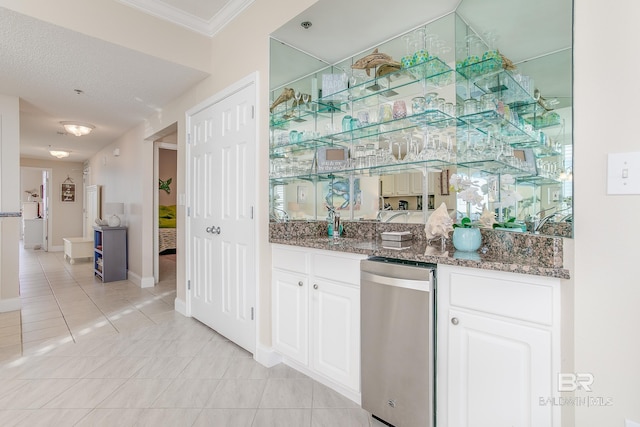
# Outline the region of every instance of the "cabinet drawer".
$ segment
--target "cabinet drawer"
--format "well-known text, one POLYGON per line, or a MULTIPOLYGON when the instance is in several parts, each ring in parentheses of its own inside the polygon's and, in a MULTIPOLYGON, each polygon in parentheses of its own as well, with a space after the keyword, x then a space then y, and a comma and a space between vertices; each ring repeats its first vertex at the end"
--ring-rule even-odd
POLYGON ((359 286, 360 280, 360 260, 365 258, 354 258, 343 255, 321 254, 314 254, 313 261, 313 276, 328 279, 334 281, 343 282, 359 286))
POLYGON ((512 277, 504 278, 452 272, 449 277, 450 283, 450 305, 526 321, 547 325, 553 325, 554 294, 552 286, 526 282, 512 277))
POLYGON ((308 274, 309 268, 308 264, 309 262, 309 252, 295 249, 290 249, 277 246, 272 246, 272 266, 275 268, 306 274, 308 274))

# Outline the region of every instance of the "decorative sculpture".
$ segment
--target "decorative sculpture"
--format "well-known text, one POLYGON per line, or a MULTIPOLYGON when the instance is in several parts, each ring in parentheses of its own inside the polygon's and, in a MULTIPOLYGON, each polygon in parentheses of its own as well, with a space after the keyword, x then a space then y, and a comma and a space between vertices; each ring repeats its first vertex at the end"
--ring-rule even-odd
POLYGON ((453 231, 453 220, 450 216, 445 203, 442 203, 429 217, 425 226, 425 232, 427 240, 431 240, 439 238, 447 239, 449 235, 449 232, 453 231))
POLYGON ((356 61, 351 67, 353 69, 360 69, 365 70, 367 75, 371 76, 370 69, 374 69, 379 66, 386 65, 397 67, 399 70, 401 67, 401 63, 393 60, 392 57, 384 53, 378 52, 377 47, 372 53, 356 61))

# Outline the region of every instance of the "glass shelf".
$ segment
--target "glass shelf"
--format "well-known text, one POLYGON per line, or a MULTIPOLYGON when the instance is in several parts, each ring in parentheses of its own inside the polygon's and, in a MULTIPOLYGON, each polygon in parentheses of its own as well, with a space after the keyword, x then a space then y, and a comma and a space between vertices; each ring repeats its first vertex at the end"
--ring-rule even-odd
MULTIPOLYGON (((412 115, 402 118, 381 123, 374 123, 349 131, 333 133, 328 135, 318 136, 293 143, 288 142, 284 144, 272 145, 269 150, 271 158, 277 158, 289 153, 293 153, 314 150, 322 146, 349 146, 356 141, 371 139, 377 141, 379 137, 392 133, 405 132, 412 129, 428 127, 444 128, 463 124, 461 121, 438 110, 434 110, 412 115)), ((288 141, 288 135, 282 137, 288 141)))
POLYGON ((346 110, 351 103, 363 101, 371 97, 381 97, 388 101, 413 95, 417 92, 412 86, 425 84, 425 80, 435 87, 452 84, 454 80, 453 70, 445 63, 437 57, 431 57, 427 62, 410 67, 401 69, 395 72, 367 80, 354 86, 314 101, 318 104, 318 112, 334 113, 346 110))
POLYGON ((273 185, 282 185, 294 181, 305 180, 303 181, 317 182, 335 179, 343 179, 351 175, 370 176, 375 176, 395 174, 410 172, 439 172, 453 165, 452 163, 438 159, 426 159, 428 160, 404 161, 374 166, 360 167, 350 167, 343 169, 333 171, 329 173, 301 172, 294 172, 289 175, 274 177, 270 177, 270 183, 273 185))
POLYGON ((285 103, 278 105, 271 114, 271 128, 287 129, 293 123, 316 119, 318 115, 330 116, 335 114, 344 113, 355 103, 379 103, 404 98, 415 95, 416 89, 412 86, 426 84, 425 79, 431 85, 437 87, 450 84, 454 81, 453 70, 437 57, 432 57, 427 62, 399 70, 380 77, 376 77, 325 97, 313 100, 308 104, 303 104, 300 108, 289 106, 285 103), (380 99, 370 99, 375 97, 380 99))
POLYGON ((512 146, 515 148, 529 148, 540 145, 534 136, 525 130, 517 124, 513 123, 494 110, 489 110, 482 112, 461 116, 459 119, 471 128, 482 134, 487 134, 489 130, 498 128, 499 131, 497 135, 491 135, 512 146))
POLYGON ((501 174, 509 174, 515 177, 528 177, 532 176, 532 172, 526 171, 522 169, 500 161, 494 160, 476 160, 470 161, 457 162, 457 166, 465 168, 472 169, 488 174, 494 175, 501 174))
POLYGON ((377 137, 387 134, 410 130, 417 127, 422 128, 428 126, 442 128, 453 126, 461 123, 457 119, 438 110, 434 110, 412 115, 402 118, 380 123, 374 123, 354 130, 336 133, 320 137, 318 142, 323 145, 327 145, 339 143, 345 144, 357 140, 371 138, 377 139, 377 137))
POLYGON ((519 177, 515 180, 519 185, 524 184, 535 185, 533 186, 548 185, 561 184, 561 181, 557 179, 541 176, 529 176, 525 177, 519 177))

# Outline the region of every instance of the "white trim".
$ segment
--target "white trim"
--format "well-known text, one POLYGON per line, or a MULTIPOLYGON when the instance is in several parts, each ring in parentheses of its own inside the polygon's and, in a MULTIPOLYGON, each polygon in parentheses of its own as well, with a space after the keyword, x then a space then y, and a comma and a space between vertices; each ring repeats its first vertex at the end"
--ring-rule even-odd
POLYGON ((17 298, 4 299, 0 299, 0 312, 7 312, 21 310, 22 307, 21 300, 18 296, 17 298))
POLYGON ((345 386, 326 377, 307 366, 287 357, 282 357, 282 363, 304 374, 337 392, 359 405, 361 404, 361 393, 346 387, 345 386))
POLYGON ((176 297, 174 301, 174 307, 175 311, 182 315, 186 317, 191 317, 191 316, 187 314, 187 306, 185 300, 180 299, 176 297))
POLYGON ((147 288, 154 287, 155 284, 153 276, 142 277, 128 270, 127 273, 127 280, 128 280, 142 288, 147 288))
POLYGON ((183 10, 159 1, 153 0, 118 0, 119 2, 156 17, 173 23, 206 36, 211 37, 220 31, 231 21, 246 8, 253 3, 254 0, 231 0, 225 5, 213 16, 208 20, 191 14, 183 10))
MULTIPOLYGON (((161 139, 173 133, 178 131, 178 125, 175 121, 174 123, 157 132, 145 140, 153 141, 153 185, 156 189, 159 177, 159 150, 162 149, 178 151, 178 143, 163 142, 161 139)), ((158 231, 159 227, 159 194, 158 190, 154 190, 153 195, 153 228, 154 232, 153 241, 153 267, 154 285, 160 281, 159 274, 159 235, 158 231)), ((180 224, 176 224, 176 231, 178 226, 180 224)), ((177 166, 177 158, 176 160, 176 168, 177 166)), ((178 195, 177 201, 180 199, 178 195)))
POLYGON ((274 349, 257 344, 256 349, 254 356, 254 360, 266 367, 270 368, 280 363, 282 363, 283 359, 281 355, 274 351, 274 349))

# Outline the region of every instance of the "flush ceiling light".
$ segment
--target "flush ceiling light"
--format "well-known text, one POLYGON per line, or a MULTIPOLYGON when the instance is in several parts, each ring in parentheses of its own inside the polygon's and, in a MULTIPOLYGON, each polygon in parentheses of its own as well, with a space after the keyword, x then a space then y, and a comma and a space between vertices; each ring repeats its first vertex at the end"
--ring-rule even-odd
POLYGON ((93 125, 85 123, 66 121, 59 122, 63 125, 66 132, 72 134, 76 136, 81 136, 89 134, 95 127, 93 125))
POLYGON ((70 154, 70 152, 61 150, 49 150, 50 154, 55 157, 59 158, 59 159, 68 157, 70 154))

